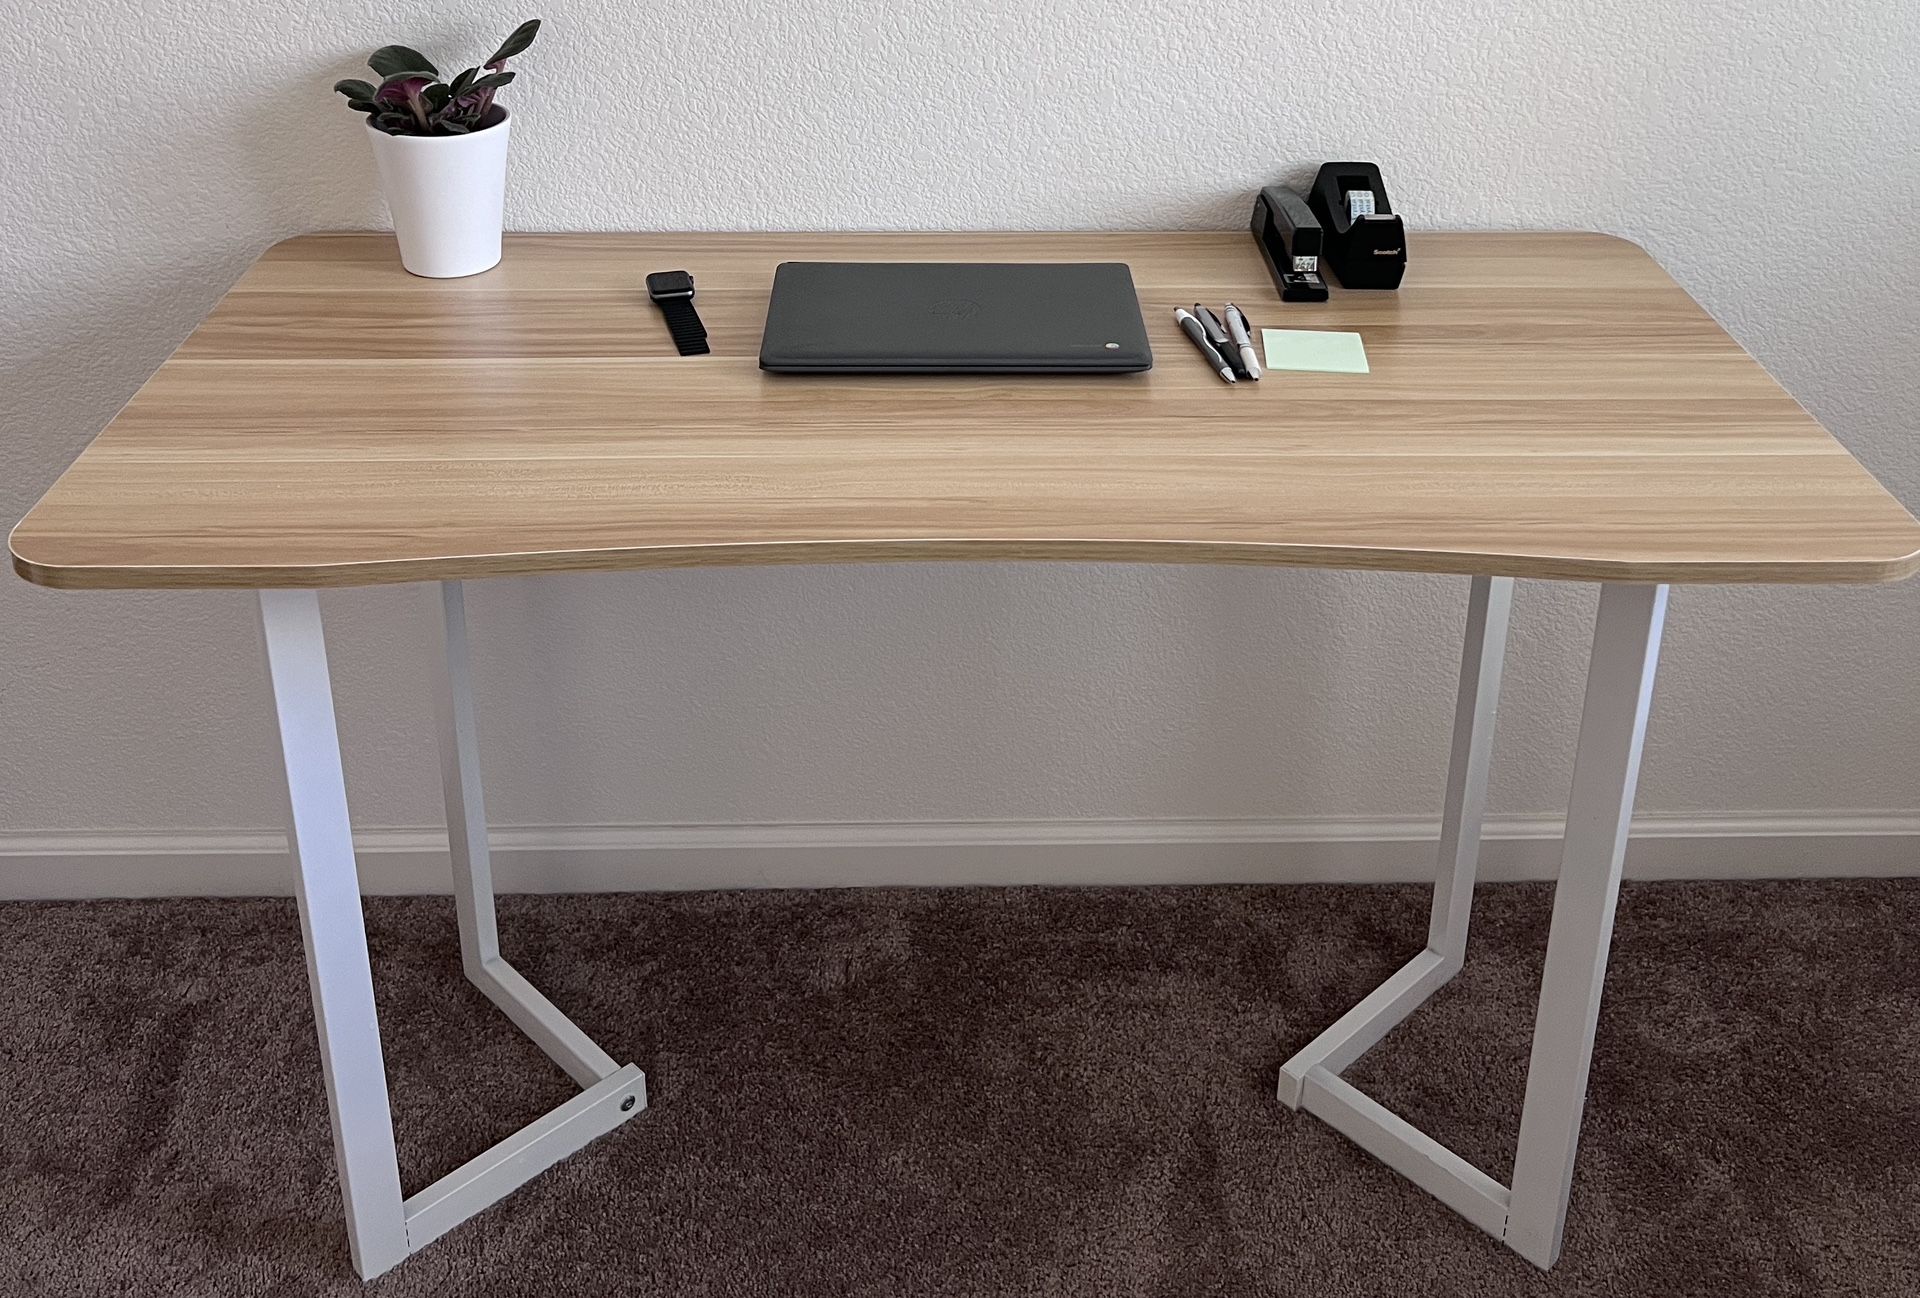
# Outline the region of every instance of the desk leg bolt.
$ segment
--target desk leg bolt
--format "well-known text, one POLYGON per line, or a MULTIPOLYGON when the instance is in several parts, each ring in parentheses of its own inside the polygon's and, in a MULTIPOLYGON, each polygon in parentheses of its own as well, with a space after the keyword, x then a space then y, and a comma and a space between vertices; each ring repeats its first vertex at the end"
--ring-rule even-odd
POLYGON ((620 1110, 625 1113, 634 1109, 636 1102, 636 1097, 630 1095, 624 1098, 620 1105, 620 1110))

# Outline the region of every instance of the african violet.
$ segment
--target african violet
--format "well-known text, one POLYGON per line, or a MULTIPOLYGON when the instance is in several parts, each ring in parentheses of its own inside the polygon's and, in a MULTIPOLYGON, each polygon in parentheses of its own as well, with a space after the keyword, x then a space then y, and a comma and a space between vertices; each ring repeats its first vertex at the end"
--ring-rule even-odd
POLYGON ((480 68, 471 68, 456 75, 450 83, 441 81, 438 69, 422 54, 403 45, 387 45, 369 58, 369 66, 384 79, 377 86, 365 80, 345 79, 335 82, 334 90, 346 96, 351 109, 368 114, 372 127, 395 136, 446 136, 467 134, 493 124, 490 118, 495 92, 513 80, 516 74, 506 69, 506 60, 527 50, 541 25, 539 18, 521 24, 480 68))

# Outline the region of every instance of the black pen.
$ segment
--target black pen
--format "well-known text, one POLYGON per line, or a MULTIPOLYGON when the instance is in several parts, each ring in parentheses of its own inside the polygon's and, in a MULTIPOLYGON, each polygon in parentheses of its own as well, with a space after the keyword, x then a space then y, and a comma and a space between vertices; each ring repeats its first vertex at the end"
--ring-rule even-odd
POLYGON ((1238 382, 1232 368, 1209 340, 1205 326, 1192 314, 1181 308, 1176 308, 1175 317, 1180 326, 1223 380, 1230 384, 1238 382))
POLYGON ((1239 359, 1237 351, 1224 324, 1209 308, 1196 303, 1193 312, 1202 325, 1208 341, 1224 364, 1231 370, 1239 372, 1239 359))

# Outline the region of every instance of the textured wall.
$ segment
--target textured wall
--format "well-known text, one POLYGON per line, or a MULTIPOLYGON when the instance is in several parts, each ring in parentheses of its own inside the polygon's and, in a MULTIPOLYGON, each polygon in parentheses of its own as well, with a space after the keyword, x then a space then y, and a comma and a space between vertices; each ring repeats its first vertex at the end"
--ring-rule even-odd
MULTIPOLYGON (((1640 240, 1910 505, 1919 503, 1920 179, 1912 142, 1920 122, 1920 10, 1904 0, 1778 0, 1258 4, 1226 10, 1137 1, 593 0, 544 6, 548 29, 520 67, 509 221, 517 229, 1237 226, 1255 186, 1333 156, 1378 158, 1410 220, 1429 227, 1584 227, 1640 240)), ((1086 816, 1426 815, 1436 808, 1463 580, 1182 568, 910 566, 604 576, 484 583, 471 596, 495 819, 524 824, 1086 816)), ((381 223, 365 140, 326 87, 374 45, 397 38, 444 57, 480 55, 522 15, 472 3, 239 5, 170 0, 122 11, 58 0, 3 18, 16 125, 1 137, 0 516, 14 521, 269 241, 304 230, 381 223)), ((62 595, 0 582, 0 830, 268 826, 278 815, 252 601, 244 595, 62 595)), ((1848 591, 1680 590, 1641 802, 1649 810, 1920 808, 1920 585, 1848 591)), ((356 813, 366 825, 423 824, 438 814, 422 675, 425 615, 419 591, 388 588, 327 598, 356 813)), ((1551 811, 1564 799, 1592 591, 1522 584, 1493 800, 1505 811, 1551 811)))

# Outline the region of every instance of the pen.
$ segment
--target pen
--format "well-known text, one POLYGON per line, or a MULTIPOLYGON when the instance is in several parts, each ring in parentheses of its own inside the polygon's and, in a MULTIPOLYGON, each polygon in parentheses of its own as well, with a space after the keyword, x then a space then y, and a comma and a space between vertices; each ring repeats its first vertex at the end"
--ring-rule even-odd
POLYGON ((1220 358, 1221 362, 1236 370, 1236 350, 1219 318, 1211 309, 1196 303, 1192 311, 1202 325, 1208 341, 1220 358))
POLYGON ((1230 384, 1237 382, 1232 369, 1215 349, 1208 337, 1204 325, 1192 314, 1181 308, 1176 308, 1175 317, 1182 329, 1224 381, 1230 384))
POLYGON ((1256 381, 1260 379, 1262 372, 1257 359, 1257 353, 1250 335, 1250 326, 1243 312, 1234 303, 1228 302, 1225 308, 1225 322, 1234 343, 1238 347, 1239 362, 1236 367, 1244 377, 1256 381))

